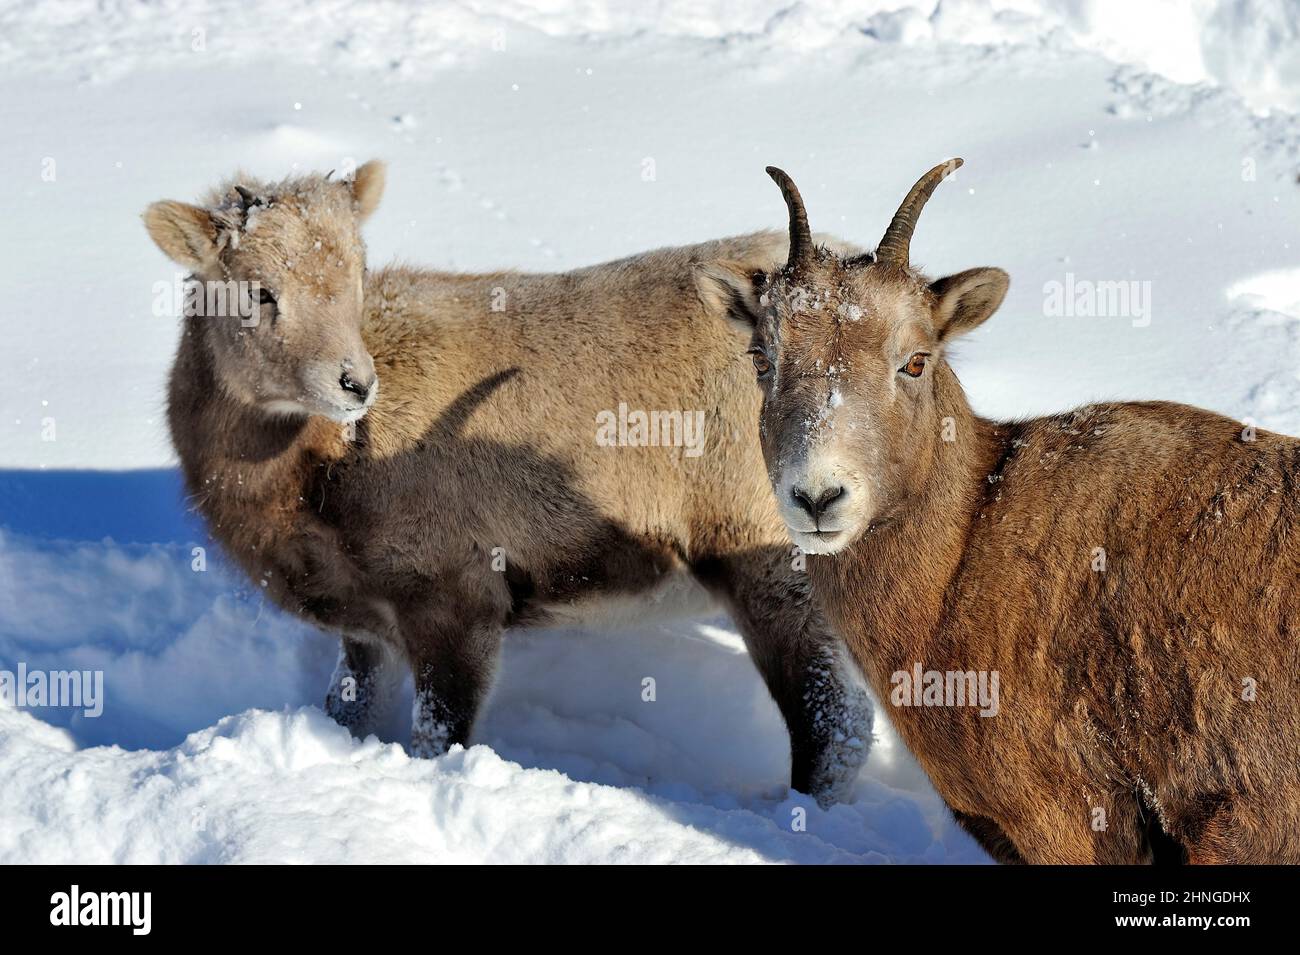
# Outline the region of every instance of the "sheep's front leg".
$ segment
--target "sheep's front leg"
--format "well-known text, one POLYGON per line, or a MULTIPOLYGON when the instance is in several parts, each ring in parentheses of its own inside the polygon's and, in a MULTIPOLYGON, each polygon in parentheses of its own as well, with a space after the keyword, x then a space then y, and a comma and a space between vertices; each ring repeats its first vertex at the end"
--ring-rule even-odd
POLYGON ((381 644, 370 640, 342 636, 339 656, 325 700, 325 710, 335 721, 349 729, 355 737, 362 738, 372 733, 378 734, 390 724, 405 673, 400 661, 394 659, 381 644))
POLYGON ((964 813, 952 808, 953 816, 960 826, 975 839, 986 852, 999 864, 1024 864, 1024 859, 1003 830, 992 820, 986 817, 964 813))
POLYGON ((1076 773, 1058 766, 1050 785, 1034 786, 1023 778, 1017 780, 1017 800, 1013 814, 1001 816, 996 822, 1023 859, 1030 864, 1077 865, 1091 864, 1114 865, 1144 865, 1153 861, 1141 807, 1135 793, 1125 789, 1107 792, 1105 783, 1082 773, 1076 773))
POLYGON ((404 619, 402 629, 415 687, 412 717, 410 753, 415 757, 431 758, 444 754, 452 744, 467 745, 481 705, 489 690, 495 673, 503 629, 502 621, 496 617, 465 618, 443 612, 427 612, 404 619))

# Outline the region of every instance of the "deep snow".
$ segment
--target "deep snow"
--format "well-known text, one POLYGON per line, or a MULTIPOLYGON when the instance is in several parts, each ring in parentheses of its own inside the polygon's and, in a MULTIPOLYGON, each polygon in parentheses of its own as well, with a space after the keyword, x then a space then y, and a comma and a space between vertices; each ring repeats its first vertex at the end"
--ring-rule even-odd
POLYGON ((104 669, 108 699, 102 717, 0 706, 0 861, 980 861, 883 721, 855 803, 826 812, 785 790, 785 740, 779 718, 725 619, 610 633, 536 632, 508 635, 502 675, 472 749, 422 763, 379 741, 353 742, 317 709, 335 654, 330 642, 271 608, 211 551, 206 572, 190 569, 204 531, 182 510, 160 409, 176 323, 153 313, 154 283, 175 273, 146 238, 137 216, 155 198, 191 199, 239 165, 269 176, 380 156, 390 161, 390 190, 367 233, 371 258, 464 268, 562 269, 671 243, 783 224, 784 206, 761 167, 777 162, 799 180, 814 227, 873 244, 908 184, 931 163, 960 154, 967 165, 934 196, 914 242, 914 258, 935 273, 993 264, 1010 270, 1013 291, 998 315, 959 350, 956 366, 981 413, 1024 416, 1103 398, 1160 397, 1196 403, 1277 431, 1300 432, 1300 264, 1294 251, 1300 145, 1297 4, 1273 0, 1227 3, 915 2, 621 4, 277 3, 255 20, 225 2, 165 4, 0 2, 0 101, 6 104, 0 167, 9 186, 0 288, 10 373, 0 395, 0 668, 104 669), (1132 281, 1149 295, 1149 313, 1080 318, 1047 314, 1050 283, 1132 281), (643 676, 657 677, 658 702, 640 701, 643 676))

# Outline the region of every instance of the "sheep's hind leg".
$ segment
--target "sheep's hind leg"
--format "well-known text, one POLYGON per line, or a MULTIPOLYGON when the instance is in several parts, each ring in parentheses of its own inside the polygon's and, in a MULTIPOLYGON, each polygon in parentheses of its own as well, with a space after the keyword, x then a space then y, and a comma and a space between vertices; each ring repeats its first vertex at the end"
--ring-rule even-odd
POLYGON ((814 608, 806 575, 793 570, 783 549, 769 553, 701 562, 695 569, 703 582, 723 595, 752 658, 784 718, 790 735, 792 789, 812 795, 822 808, 851 799, 854 782, 872 743, 873 708, 866 687, 844 648, 814 608))
POLYGON ((838 641, 819 632, 819 625, 812 620, 803 636, 810 644, 795 650, 792 662, 795 668, 790 685, 799 698, 787 704, 786 710, 795 709, 795 714, 786 716, 787 725, 791 727, 792 787, 813 796, 821 808, 851 800, 857 776, 868 755, 873 739, 874 713, 870 697, 856 667, 838 641))
POLYGON ((467 745, 479 710, 494 677, 503 629, 501 622, 494 620, 443 620, 440 615, 428 614, 402 623, 415 689, 412 714, 410 752, 414 757, 431 758, 444 754, 452 744, 467 745))
POLYGON ((391 722, 405 670, 380 644, 344 635, 341 639, 340 653, 325 700, 325 709, 328 715, 358 738, 380 732, 391 722))

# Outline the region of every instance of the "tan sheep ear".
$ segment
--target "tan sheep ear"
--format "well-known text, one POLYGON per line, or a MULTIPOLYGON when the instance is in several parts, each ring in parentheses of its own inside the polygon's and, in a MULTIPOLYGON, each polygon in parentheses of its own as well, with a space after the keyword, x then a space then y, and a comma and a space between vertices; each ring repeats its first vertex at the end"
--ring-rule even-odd
POLYGON ((365 221, 376 209, 382 196, 386 181, 386 165, 382 161, 372 160, 359 167, 356 171, 351 186, 359 221, 365 221))
POLYGON ((694 275, 698 296, 708 312, 725 316, 747 334, 753 330, 763 312, 760 300, 760 289, 766 283, 767 275, 737 261, 719 260, 695 264, 694 275))
POLYGON ((144 224, 154 242, 171 260, 196 272, 201 271, 214 264, 218 256, 217 229, 207 209, 175 201, 160 201, 150 205, 143 215, 144 224))
POLYGON ((999 268, 977 268, 939 279, 929 286, 937 301, 933 310, 933 320, 940 341, 948 341, 973 329, 988 319, 1002 303, 1009 286, 1009 275, 999 268))

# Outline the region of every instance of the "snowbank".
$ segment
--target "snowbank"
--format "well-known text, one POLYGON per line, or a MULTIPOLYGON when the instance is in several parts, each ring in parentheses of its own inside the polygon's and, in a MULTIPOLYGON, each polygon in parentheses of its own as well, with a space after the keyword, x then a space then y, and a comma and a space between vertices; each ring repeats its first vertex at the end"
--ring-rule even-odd
MULTIPOLYGON (((0 702, 0 862, 787 862, 984 861, 984 855, 955 825, 886 726, 854 803, 825 811, 786 789, 785 729, 734 633, 721 624, 695 624, 602 635, 559 631, 510 635, 500 678, 478 734, 483 743, 434 761, 409 759, 399 743, 354 740, 317 707, 337 649, 333 643, 265 605, 218 561, 202 574, 192 570, 189 549, 178 545, 66 544, 0 535, 0 669, 20 660, 35 669, 97 669, 104 673, 105 706, 97 719, 69 708, 17 710, 0 702), (640 700, 640 679, 653 673, 660 693, 652 705, 640 700)), ((404 740, 407 728, 395 725, 386 737, 404 740)))
POLYGON ((208 57, 246 60, 283 59, 346 71, 364 69, 395 78, 428 75, 429 71, 532 45, 534 35, 597 39, 655 36, 721 43, 757 43, 765 55, 787 51, 814 51, 838 44, 933 43, 996 46, 1026 44, 1090 50, 1183 83, 1213 82, 1233 90, 1255 109, 1300 107, 1300 7, 1290 0, 898 0, 652 0, 634 5, 610 0, 392 0, 361 4, 346 0, 292 0, 263 5, 254 17, 240 0, 170 0, 162 9, 144 0, 11 0, 0 7, 0 66, 62 68, 74 65, 94 77, 107 77, 166 62, 181 63, 208 57))
POLYGON ((596 785, 580 786, 556 771, 522 769, 481 746, 456 750, 437 761, 412 761, 400 747, 370 740, 360 745, 316 708, 280 713, 252 711, 224 719, 169 751, 128 753, 113 749, 77 750, 66 736, 10 709, 0 708, 0 791, 6 810, 0 817, 0 860, 89 863, 642 862, 756 862, 772 856, 831 862, 852 858, 815 838, 787 838, 773 818, 655 800, 637 791, 596 785))

